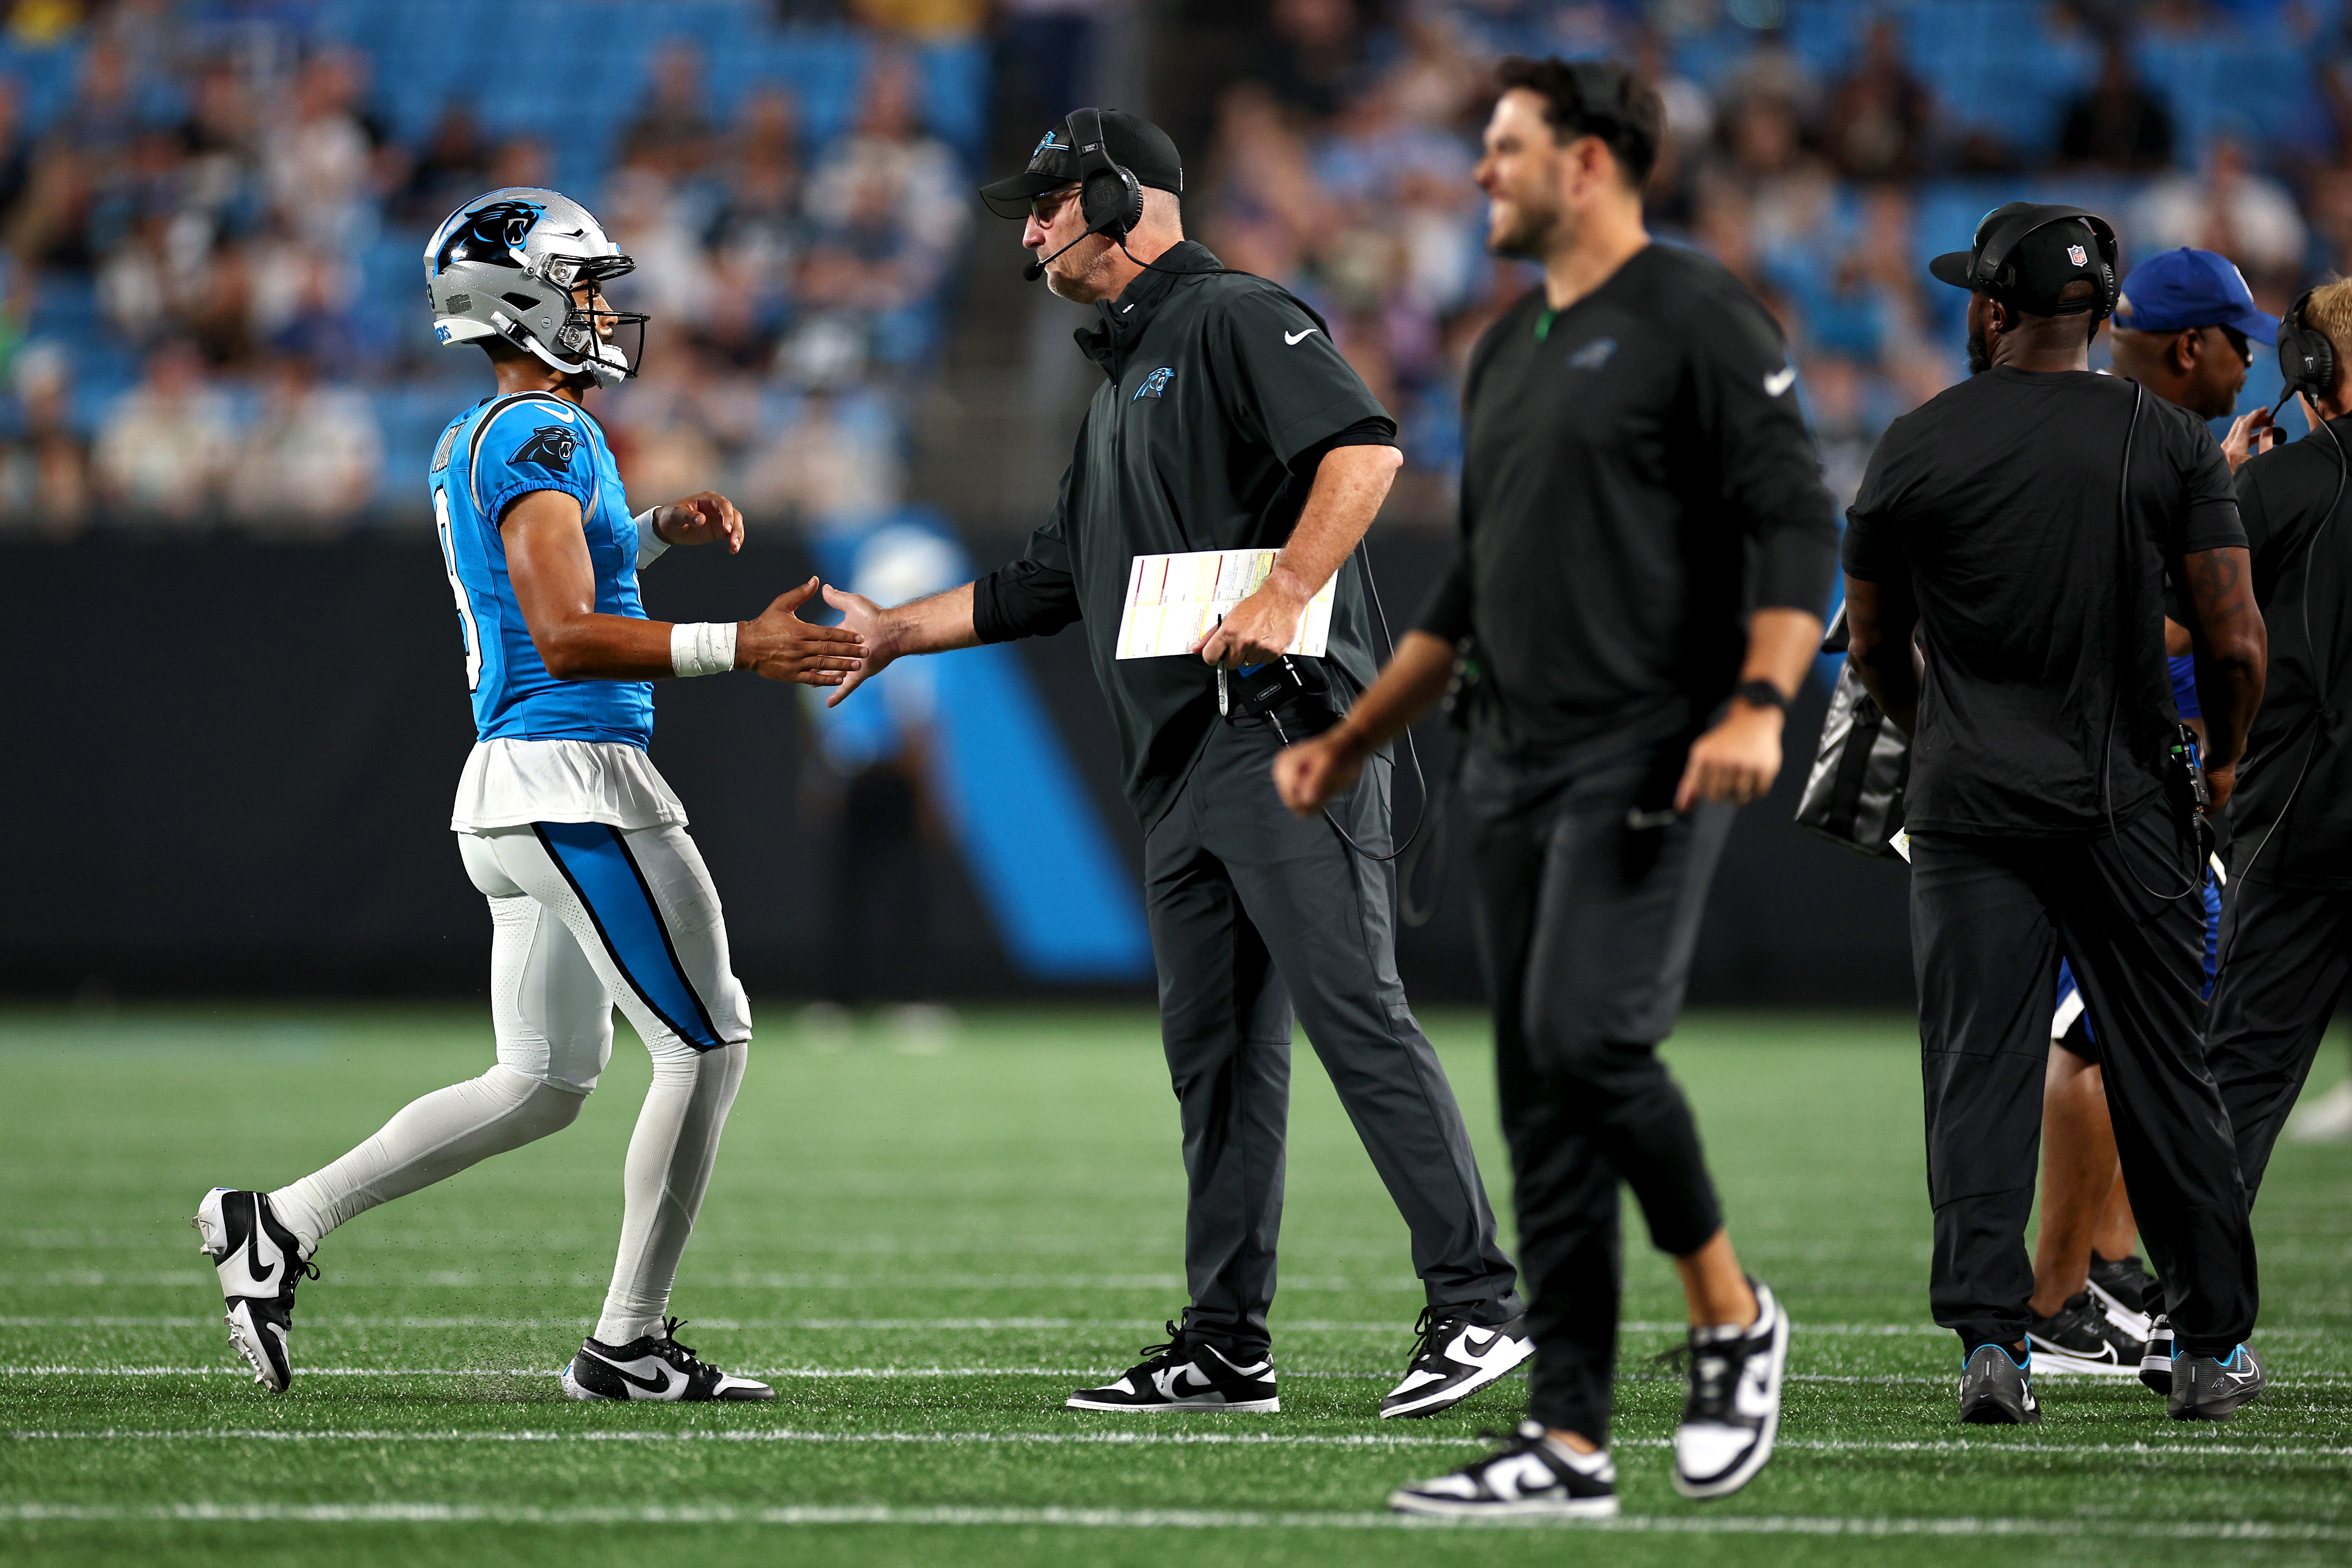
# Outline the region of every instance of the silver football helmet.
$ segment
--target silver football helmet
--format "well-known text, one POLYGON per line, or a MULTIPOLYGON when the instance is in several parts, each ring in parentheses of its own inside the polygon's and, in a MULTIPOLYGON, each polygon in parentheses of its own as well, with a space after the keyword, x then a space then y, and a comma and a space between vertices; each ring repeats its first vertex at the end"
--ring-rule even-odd
POLYGON ((601 285, 635 268, 585 207, 551 189, 509 186, 474 198, 444 220, 428 242, 423 257, 436 335, 446 345, 499 335, 561 372, 591 374, 600 386, 611 387, 637 373, 643 354, 645 315, 606 309, 601 285), (584 282, 592 286, 586 306, 576 300, 573 290, 584 282))

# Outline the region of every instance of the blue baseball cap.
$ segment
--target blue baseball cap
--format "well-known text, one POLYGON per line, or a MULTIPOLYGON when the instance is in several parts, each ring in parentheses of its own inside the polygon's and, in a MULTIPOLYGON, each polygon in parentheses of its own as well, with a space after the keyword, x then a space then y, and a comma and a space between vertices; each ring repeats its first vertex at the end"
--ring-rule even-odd
POLYGON ((2138 265, 2125 279, 2113 320, 2118 329, 2149 331, 2170 331, 2217 325, 2228 326, 2263 344, 2275 344, 2280 319, 2257 309, 2249 288, 2236 266, 2217 252, 2184 247, 2159 254, 2138 265))

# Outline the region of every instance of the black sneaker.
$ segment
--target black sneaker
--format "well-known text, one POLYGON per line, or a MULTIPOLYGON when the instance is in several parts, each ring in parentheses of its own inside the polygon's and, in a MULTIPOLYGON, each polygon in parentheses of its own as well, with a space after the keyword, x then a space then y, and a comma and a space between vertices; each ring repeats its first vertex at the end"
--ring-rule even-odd
POLYGON ((1215 1411, 1253 1414, 1279 1412, 1276 1371, 1269 1354, 1248 1365, 1237 1365, 1214 1346, 1180 1329, 1171 1321, 1166 1326, 1171 1337, 1169 1342, 1142 1348, 1143 1362, 1109 1384, 1076 1392, 1065 1401, 1067 1408, 1105 1411, 1215 1411))
POLYGON ((2180 1355, 2174 1359, 2168 1414, 2175 1420, 2228 1421, 2241 1405, 2260 1396, 2266 1387, 2263 1370, 2249 1346, 2242 1343, 2226 1358, 2180 1355))
POLYGON ((2144 1342, 2150 1336, 2152 1318, 2161 1308, 2161 1296, 2155 1280, 2137 1254, 2116 1259, 2106 1259, 2093 1250, 2086 1286, 2093 1300, 2104 1310, 2110 1322, 2133 1339, 2144 1342))
POLYGON ((773 1387, 754 1380, 727 1374, 701 1361, 691 1349, 676 1342, 675 1331, 682 1321, 666 1318, 661 1336, 645 1335, 623 1346, 612 1346, 591 1337, 562 1373, 562 1392, 574 1400, 698 1402, 706 1401, 767 1401, 775 1398, 773 1387))
POLYGON ((1971 1352, 1965 1364, 1959 1390, 1959 1418, 1966 1424, 2039 1424, 2042 1415, 2031 1384, 2032 1352, 2021 1363, 2004 1346, 1984 1343, 1971 1352))
POLYGON ((264 1193, 215 1188, 205 1195, 191 1222, 200 1234, 200 1248, 214 1260, 226 1302, 226 1321, 232 1347, 252 1367, 257 1384, 273 1393, 285 1392, 293 1375, 287 1344, 297 1285, 300 1278, 317 1279, 319 1269, 302 1255, 298 1237, 277 1219, 264 1193))
POLYGON ((1435 1309, 1424 1308, 1415 1324, 1416 1342, 1404 1379, 1383 1399, 1380 1412, 1381 1418, 1431 1416, 1444 1411, 1522 1363, 1534 1352, 1523 1313, 1498 1326, 1479 1325, 1463 1310, 1440 1317, 1435 1309))
POLYGON ((2031 1317, 2027 1342, 2037 1370, 2042 1373, 2126 1377, 2137 1376, 2146 1350, 2146 1341, 2127 1336, 2111 1322, 2106 1312, 2087 1289, 2067 1300, 2056 1315, 2031 1317))
POLYGON ((2151 1320, 2151 1330, 2138 1370, 2140 1381, 2154 1394, 2168 1398, 2174 1387, 2174 1339, 2168 1317, 2159 1313, 2151 1320))
POLYGON ((1613 1466, 1605 1448, 1589 1456, 1566 1456, 1545 1440, 1545 1427, 1534 1420, 1525 1420, 1504 1448, 1450 1474, 1396 1489, 1388 1499, 1391 1509, 1406 1513, 1460 1518, 1535 1517, 1612 1519, 1618 1513, 1613 1466))
POLYGON ((1759 1315, 1745 1331, 1691 1330, 1688 1346, 1690 1389, 1675 1439, 1675 1458, 1674 1484, 1683 1497, 1697 1500, 1722 1498, 1740 1489, 1759 1470, 1773 1450, 1780 1408, 1782 1378, 1790 1333, 1790 1321, 1769 1288, 1750 1279, 1759 1315))

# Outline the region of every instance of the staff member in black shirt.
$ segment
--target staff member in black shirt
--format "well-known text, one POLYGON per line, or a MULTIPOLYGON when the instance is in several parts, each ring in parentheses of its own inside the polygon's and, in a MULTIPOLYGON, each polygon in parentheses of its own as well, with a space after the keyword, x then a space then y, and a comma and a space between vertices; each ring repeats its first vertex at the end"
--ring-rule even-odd
POLYGON ((2251 1205, 2352 969, 2352 745, 2340 697, 2352 667, 2352 559, 2342 521, 2352 439, 2352 375, 2344 369, 2352 342, 2352 280, 2321 286, 2299 303, 2280 332, 2282 360, 2301 382, 2310 435, 2255 458, 2240 472, 2236 489, 2251 552, 2253 590, 2272 633, 2270 674, 2234 800, 2236 884, 2221 942, 2221 962, 2207 1030, 2208 1061, 2222 1091, 2251 1205))
POLYGON ((1454 1474, 1394 1493, 1399 1510, 1471 1516, 1613 1513, 1616 1504, 1608 1451, 1620 1277, 1619 1181, 1633 1187, 1656 1247, 1673 1256, 1689 1300, 1692 1388, 1676 1436, 1675 1482, 1686 1497, 1723 1497, 1748 1482, 1771 1453, 1789 1327, 1785 1311, 1738 1266, 1685 1099, 1654 1052, 1678 1013, 1705 895, 1738 804, 1764 795, 1780 766, 1782 710, 1814 658, 1833 565, 1834 523, 1778 330, 1752 295, 1714 261, 1648 240, 1640 188, 1656 159, 1662 115, 1656 92, 1618 64, 1506 61, 1477 176, 1489 199, 1489 246, 1543 262, 1546 278, 1477 344, 1466 381, 1460 543, 1453 567, 1381 678, 1334 731, 1284 753, 1276 775, 1293 809, 1309 811, 1352 784, 1368 758, 1444 692, 1461 648, 1478 677, 1461 792, 1469 817, 1503 1107, 1538 1350, 1526 1420, 1511 1446, 1454 1474))
POLYGON ((2200 419, 2131 382, 2088 372, 2088 344, 2116 299, 2113 231, 2078 209, 2014 204, 1987 215, 1971 251, 1937 258, 1933 275, 1970 290, 1970 378, 1893 424, 1874 455, 1843 541, 1853 658, 1873 696, 1913 741, 1906 808, 1934 1234, 1931 1298, 1937 1319, 1962 1340, 1961 1419, 2010 1424, 2039 1420, 2025 1340, 2033 1276, 2022 1240, 2032 1195, 2053 981, 2063 952, 2099 1030, 2106 1096, 2124 1173, 2147 1243, 2168 1287, 2175 1338, 2170 1414, 2221 1420, 2261 1390, 2261 1370, 2242 1343, 2255 1323, 2255 1256, 2228 1124, 2201 1050, 2204 849, 2173 747, 2178 722, 2164 651, 2163 573, 2183 586, 2207 737, 2207 775, 2216 802, 2226 799, 2263 683, 2264 644, 2227 461, 2200 419))
MULTIPOLYGON (((1052 633, 1082 619, 1125 756, 1127 794, 1145 828, 1145 892, 1190 1187, 1185 1250, 1191 1300, 1171 1340, 1119 1380, 1070 1397, 1076 1409, 1278 1409, 1266 1315, 1275 1293, 1294 1006, 1406 1224, 1427 1300, 1412 1363, 1381 1415, 1432 1415, 1503 1375, 1528 1354, 1521 1304, 1459 1110, 1440 1063, 1413 1019, 1393 962, 1393 870, 1352 852, 1325 823, 1301 824, 1284 811, 1266 777, 1277 734, 1266 721, 1220 722, 1213 662, 1252 666, 1276 658, 1296 638, 1311 595, 1338 574, 1325 669, 1345 692, 1362 689, 1373 668, 1363 570, 1352 555, 1400 465, 1393 424, 1313 316, 1274 283, 1232 271, 1181 234, 1178 151, 1161 130, 1134 116, 1081 109, 1038 145, 1028 170, 982 191, 994 211, 1027 219, 1023 241, 1057 296, 1094 306, 1097 323, 1076 339, 1107 377, 1088 409, 1055 511, 1022 559, 973 584, 886 611, 856 595, 825 590, 868 641, 866 678, 898 657, 1052 633), (1117 644, 1132 563, 1139 554, 1278 547, 1272 574, 1191 657, 1118 659, 1117 644)), ((1389 778, 1379 770, 1336 807, 1347 833, 1375 854, 1390 842, 1389 778)))

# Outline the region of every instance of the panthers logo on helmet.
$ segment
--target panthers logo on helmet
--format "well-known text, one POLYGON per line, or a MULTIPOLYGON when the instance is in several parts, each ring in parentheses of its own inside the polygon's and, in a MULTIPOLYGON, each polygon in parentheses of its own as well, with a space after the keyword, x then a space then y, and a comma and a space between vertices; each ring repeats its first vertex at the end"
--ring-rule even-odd
POLYGON ((516 200, 488 203, 472 213, 461 215, 436 255, 436 272, 463 260, 520 268, 518 258, 527 236, 543 216, 544 208, 539 204, 516 200))
POLYGON ((576 434, 560 426, 549 425, 536 428, 529 439, 514 455, 511 461, 517 464, 527 462, 534 463, 552 472, 568 473, 579 439, 576 434))

